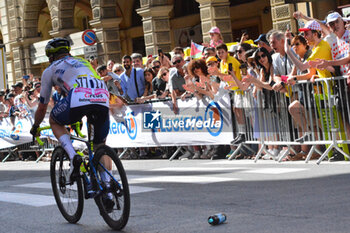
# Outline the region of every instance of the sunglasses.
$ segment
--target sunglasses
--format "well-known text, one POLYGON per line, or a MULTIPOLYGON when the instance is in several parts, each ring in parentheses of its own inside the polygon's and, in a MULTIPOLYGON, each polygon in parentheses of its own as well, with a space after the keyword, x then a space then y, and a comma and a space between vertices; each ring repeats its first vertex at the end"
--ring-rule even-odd
POLYGON ((257 56, 257 59, 260 60, 261 58, 265 58, 266 56, 266 54, 262 54, 261 56, 257 56))
POLYGON ((243 51, 241 50, 237 50, 237 53, 241 54, 243 51))
POLYGON ((301 44, 299 43, 294 43, 293 46, 299 46, 301 44))
POLYGON ((182 60, 177 60, 172 63, 175 65, 181 63, 182 60))
POLYGON ((119 69, 115 70, 114 69, 114 73, 121 72, 121 70, 119 69))
POLYGON ((207 67, 216 65, 216 62, 209 62, 208 64, 207 62, 207 67))
POLYGON ((154 66, 151 68, 155 69, 159 69, 161 67, 159 66, 154 66))
POLYGON ((165 77, 167 74, 167 72, 166 72, 161 75, 163 77, 165 77))

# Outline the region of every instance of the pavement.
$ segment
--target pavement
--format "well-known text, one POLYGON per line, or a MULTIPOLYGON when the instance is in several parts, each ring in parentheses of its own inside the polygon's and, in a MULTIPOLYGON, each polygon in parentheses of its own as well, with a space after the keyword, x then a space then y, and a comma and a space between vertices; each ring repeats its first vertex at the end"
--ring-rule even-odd
MULTIPOLYGON (((280 162, 259 160, 256 164, 251 160, 237 160, 233 161, 223 160, 122 160, 127 173, 131 192, 131 210, 129 222, 122 232, 167 232, 264 232, 268 233, 277 232, 301 232, 306 233, 335 232, 350 232, 348 224, 350 209, 349 197, 350 189, 350 162, 322 162, 319 166, 313 160, 306 164, 302 161, 280 162), (208 216, 220 212, 227 214, 227 221, 223 224, 213 227, 207 223, 208 216)), ((0 232, 106 232, 111 231, 101 217, 93 200, 86 200, 83 215, 78 224, 68 224, 58 210, 52 194, 49 173, 49 162, 31 162, 13 161, 0 164, 0 218, 3 222, 0 232)))

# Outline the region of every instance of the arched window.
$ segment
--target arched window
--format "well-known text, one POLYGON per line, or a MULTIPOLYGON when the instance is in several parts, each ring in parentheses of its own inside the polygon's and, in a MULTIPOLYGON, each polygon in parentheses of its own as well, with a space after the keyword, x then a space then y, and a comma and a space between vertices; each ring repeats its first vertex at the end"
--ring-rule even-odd
POLYGON ((175 0, 174 3, 174 16, 176 17, 180 17, 195 14, 199 14, 200 10, 199 9, 199 3, 194 0, 175 0))

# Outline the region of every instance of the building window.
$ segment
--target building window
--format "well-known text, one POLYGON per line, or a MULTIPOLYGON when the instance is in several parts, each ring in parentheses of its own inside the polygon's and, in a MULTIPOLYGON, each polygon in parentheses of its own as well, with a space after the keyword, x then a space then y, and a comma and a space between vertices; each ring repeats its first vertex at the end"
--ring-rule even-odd
POLYGON ((180 17, 195 14, 199 14, 200 10, 199 9, 199 3, 194 0, 175 0, 174 3, 174 11, 175 17, 180 17))

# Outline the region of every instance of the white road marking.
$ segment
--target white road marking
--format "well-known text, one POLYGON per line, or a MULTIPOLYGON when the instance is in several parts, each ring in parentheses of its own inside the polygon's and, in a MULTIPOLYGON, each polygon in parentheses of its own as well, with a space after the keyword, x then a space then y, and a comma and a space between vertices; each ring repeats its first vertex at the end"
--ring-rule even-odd
POLYGON ((253 169, 242 171, 239 172, 242 173, 250 173, 267 174, 281 174, 294 172, 298 172, 307 170, 309 169, 301 168, 255 168, 257 169, 253 169))
MULTIPOLYGON (((51 183, 47 182, 39 182, 37 183, 32 183, 16 185, 11 185, 15 187, 33 188, 47 189, 51 189, 51 183)), ((130 194, 142 193, 147 192, 163 190, 160 188, 156 188, 140 186, 129 186, 130 194)))
MULTIPOLYGON (((18 193, 0 192, 0 202, 7 202, 19 204, 32 206, 37 207, 41 207, 45 206, 54 205, 56 204, 56 202, 53 195, 49 196, 45 195, 32 194, 22 193, 18 193)), ((70 203, 72 201, 78 201, 74 199, 69 199, 70 203)), ((69 202, 65 199, 62 199, 62 202, 69 202)))
POLYGON ((159 168, 151 169, 151 171, 173 171, 177 172, 196 171, 218 171, 218 172, 222 171, 233 170, 238 170, 247 169, 249 168, 241 167, 166 167, 164 168, 159 168))
POLYGON ((129 180, 129 183, 148 183, 152 182, 159 183, 165 182, 166 183, 196 183, 203 184, 219 182, 225 182, 239 180, 241 179, 237 178, 218 177, 208 176, 190 176, 177 175, 173 176, 152 176, 136 178, 129 180))

